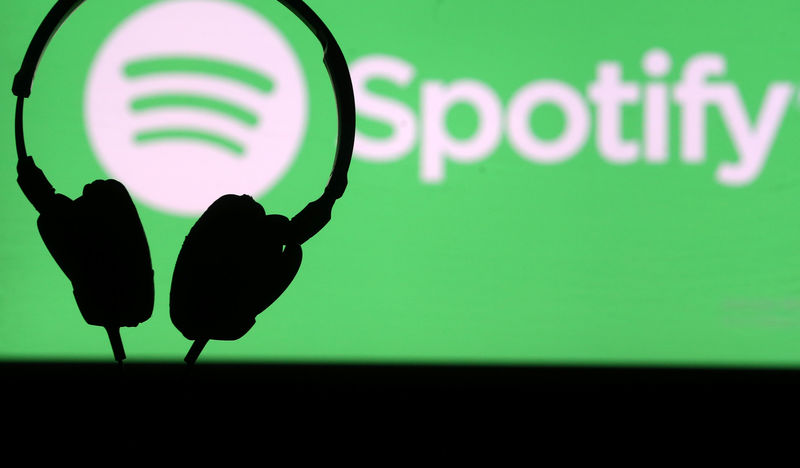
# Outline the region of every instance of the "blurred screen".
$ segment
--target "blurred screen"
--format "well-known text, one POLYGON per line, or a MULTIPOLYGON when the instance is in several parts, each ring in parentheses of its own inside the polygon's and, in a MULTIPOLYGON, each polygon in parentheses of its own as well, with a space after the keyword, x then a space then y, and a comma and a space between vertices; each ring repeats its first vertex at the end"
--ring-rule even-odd
MULTIPOLYGON (((347 192, 335 206, 332 221, 304 246, 303 265, 291 286, 238 342, 210 341, 201 361, 545 364, 750 365, 775 367, 800 365, 800 257, 796 250, 800 221, 793 211, 800 197, 800 36, 796 1, 595 1, 349 0, 345 2, 307 1, 335 34, 350 65, 357 105, 357 133, 347 192)), ((148 237, 155 274, 156 298, 152 319, 121 331, 129 361, 180 361, 190 344, 170 323, 169 282, 182 241, 206 206, 223 193, 252 193, 268 212, 292 216, 321 194, 332 166, 336 137, 336 106, 319 43, 298 19, 274 0, 86 1, 59 30, 41 61, 25 114, 28 150, 59 191, 75 199, 92 179, 116 178, 129 187, 148 237)), ((11 83, 30 40, 53 1, 4 2, 0 54, 7 85, 2 116, 5 161, 0 168, 0 360, 111 360, 106 333, 82 321, 68 281, 46 250, 36 228, 37 215, 16 184, 11 83)))

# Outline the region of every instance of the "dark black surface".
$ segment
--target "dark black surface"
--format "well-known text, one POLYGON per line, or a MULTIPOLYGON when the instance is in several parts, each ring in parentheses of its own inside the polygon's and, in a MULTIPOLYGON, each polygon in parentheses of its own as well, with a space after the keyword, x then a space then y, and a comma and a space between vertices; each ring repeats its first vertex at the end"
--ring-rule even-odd
POLYGON ((105 453, 114 458, 178 456, 181 460, 204 460, 211 455, 225 457, 225 467, 254 456, 269 465, 281 460, 326 462, 360 460, 377 467, 398 460, 415 463, 432 456, 438 461, 487 460, 494 466, 523 458, 529 463, 557 460, 627 458, 642 463, 694 451, 734 454, 754 444, 753 436, 773 433, 794 434, 800 384, 800 372, 792 370, 584 367, 537 367, 373 365, 225 365, 201 363, 191 367, 181 364, 31 363, 0 363, 0 386, 7 409, 1 424, 13 431, 0 440, 9 451, 38 456, 43 447, 61 457, 70 454, 80 457, 105 453))
POLYGON ((656 367, 505 366, 306 364, 224 364, 202 363, 192 366, 184 364, 127 363, 122 366, 112 363, 68 362, 2 362, 0 366, 0 385, 7 389, 29 389, 61 387, 73 389, 119 385, 129 388, 142 387, 159 387, 166 393, 191 389, 197 396, 206 393, 285 394, 291 399, 301 399, 304 395, 323 403, 327 397, 357 401, 390 398, 406 399, 410 401, 442 397, 449 401, 501 394, 510 400, 530 394, 554 393, 565 394, 593 394, 642 396, 649 394, 713 395, 739 394, 743 392, 773 391, 777 393, 800 391, 800 370, 778 369, 656 367))

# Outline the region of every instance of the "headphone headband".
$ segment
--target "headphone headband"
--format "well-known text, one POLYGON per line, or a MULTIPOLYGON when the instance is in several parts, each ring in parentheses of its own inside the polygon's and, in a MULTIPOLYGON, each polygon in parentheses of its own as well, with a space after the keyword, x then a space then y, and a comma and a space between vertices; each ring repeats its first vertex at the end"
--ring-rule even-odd
MULTIPOLYGON (((322 216, 330 217, 330 209, 335 201, 343 195, 347 184, 347 175, 352 155, 355 131, 355 106, 352 82, 347 64, 341 49, 330 31, 318 16, 301 0, 277 0, 299 18, 313 33, 321 43, 324 53, 323 61, 330 77, 337 105, 338 129, 336 153, 330 179, 321 197, 307 206, 298 216, 297 237, 301 244, 322 228, 327 220, 316 219, 322 206, 322 216)), ((38 28, 27 50, 21 68, 15 76, 12 90, 17 99, 15 118, 15 132, 18 157, 21 163, 28 158, 24 137, 23 117, 24 109, 24 99, 30 96, 33 79, 40 60, 49 42, 63 22, 82 4, 85 0, 58 0, 38 28)))

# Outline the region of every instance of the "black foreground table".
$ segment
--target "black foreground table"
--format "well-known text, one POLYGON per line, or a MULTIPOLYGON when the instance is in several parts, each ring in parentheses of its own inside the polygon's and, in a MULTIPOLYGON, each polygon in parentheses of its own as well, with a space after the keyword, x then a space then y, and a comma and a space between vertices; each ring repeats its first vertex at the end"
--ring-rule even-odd
POLYGON ((4 362, 0 364, 0 394, 4 409, 0 423, 8 434, 0 439, 2 447, 30 455, 57 448, 58 452, 110 450, 114 453, 168 453, 202 459, 207 452, 222 452, 226 458, 233 448, 265 454, 275 451, 288 452, 298 460, 334 453, 343 456, 434 454, 469 459, 472 453, 529 453, 529 447, 541 448, 579 439, 610 440, 610 450, 633 437, 670 444, 694 430, 706 446, 721 428, 737 432, 762 430, 770 425, 744 423, 751 417, 775 416, 795 425, 794 413, 800 406, 800 370, 542 366, 532 367, 407 365, 225 364, 199 363, 192 367, 181 364, 131 363, 120 367, 114 363, 58 362, 4 362), (500 439, 501 452, 487 441, 500 439))

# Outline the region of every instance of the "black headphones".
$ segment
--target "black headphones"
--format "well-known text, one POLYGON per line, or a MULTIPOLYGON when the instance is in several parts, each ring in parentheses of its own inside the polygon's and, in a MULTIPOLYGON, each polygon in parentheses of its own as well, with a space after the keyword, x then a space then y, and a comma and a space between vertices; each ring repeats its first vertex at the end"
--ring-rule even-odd
MULTIPOLYGON (((194 341, 185 361, 193 364, 209 339, 234 340, 244 335, 255 323, 255 317, 275 301, 290 284, 299 268, 302 256, 301 245, 322 229, 330 219, 333 205, 344 193, 353 149, 355 126, 355 105, 351 78, 343 53, 327 26, 302 0, 277 0, 298 17, 316 36, 324 50, 324 62, 332 84, 337 105, 338 127, 337 145, 332 173, 323 194, 290 220, 282 215, 267 215, 262 207, 249 196, 224 195, 212 204, 193 226, 180 251, 173 274, 170 295, 170 315, 173 323, 186 338, 194 341)), ((74 200, 57 193, 26 151, 23 123, 24 101, 30 96, 33 77, 44 50, 59 27, 84 0, 58 0, 38 28, 13 83, 13 92, 17 99, 15 119, 18 183, 26 197, 40 214, 37 224, 45 245, 71 282, 78 307, 87 323, 106 328, 117 362, 126 359, 118 328, 122 326, 134 327, 150 318, 154 305, 153 271, 146 237, 133 201, 124 186, 115 180, 99 180, 86 185, 81 196, 74 200)))

